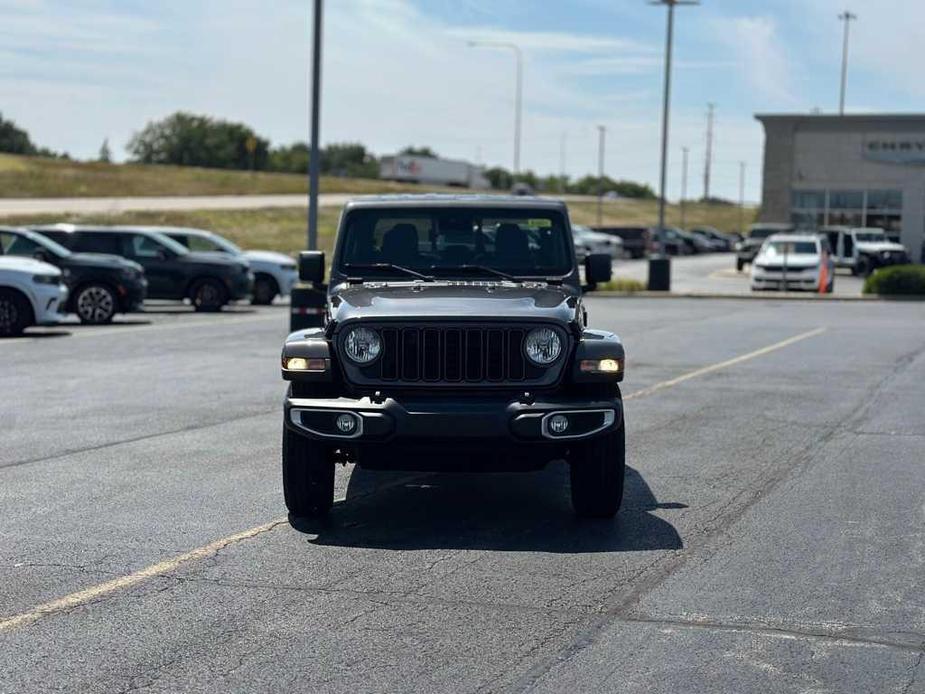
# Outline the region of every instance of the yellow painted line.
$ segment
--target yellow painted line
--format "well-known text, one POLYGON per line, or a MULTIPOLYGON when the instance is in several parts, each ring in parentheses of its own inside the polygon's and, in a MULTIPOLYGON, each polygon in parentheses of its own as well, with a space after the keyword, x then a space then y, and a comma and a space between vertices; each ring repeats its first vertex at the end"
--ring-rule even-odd
MULTIPOLYGON (((228 546, 269 531, 288 520, 282 518, 218 540, 188 552, 149 566, 138 571, 85 589, 35 607, 28 611, 0 620, 0 632, 31 624, 47 616, 78 607, 113 592, 131 587, 151 578, 168 573, 185 564, 212 556, 228 546)), ((693 371, 633 393, 623 399, 628 400, 644 397, 695 378, 754 359, 823 333, 826 328, 817 328, 741 356, 693 371)))
POLYGON ((661 382, 635 392, 624 397, 624 401, 647 396, 657 392, 680 384, 686 381, 736 365, 776 351, 799 342, 819 335, 826 331, 826 327, 820 327, 748 353, 725 361, 695 370, 672 379, 661 382))
POLYGON ((70 594, 64 597, 39 605, 28 611, 6 618, 0 619, 0 632, 30 624, 46 616, 78 607, 110 593, 131 587, 146 580, 172 571, 184 564, 209 557, 231 545, 269 531, 278 525, 285 523, 287 519, 279 519, 215 541, 191 551, 149 566, 138 571, 70 594))

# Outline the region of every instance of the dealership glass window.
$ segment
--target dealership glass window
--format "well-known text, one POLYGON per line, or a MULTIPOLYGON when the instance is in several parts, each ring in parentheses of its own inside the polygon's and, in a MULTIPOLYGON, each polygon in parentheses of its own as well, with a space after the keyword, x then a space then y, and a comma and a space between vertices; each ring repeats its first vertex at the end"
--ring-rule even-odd
POLYGON ((828 204, 829 209, 850 210, 862 210, 864 207, 864 191, 848 191, 830 190, 828 204))
POLYGON ((818 227, 826 225, 834 225, 879 227, 894 235, 898 234, 902 225, 902 210, 903 196, 900 190, 871 190, 867 191, 847 190, 830 190, 826 191, 810 190, 793 190, 791 221, 799 227, 818 227))

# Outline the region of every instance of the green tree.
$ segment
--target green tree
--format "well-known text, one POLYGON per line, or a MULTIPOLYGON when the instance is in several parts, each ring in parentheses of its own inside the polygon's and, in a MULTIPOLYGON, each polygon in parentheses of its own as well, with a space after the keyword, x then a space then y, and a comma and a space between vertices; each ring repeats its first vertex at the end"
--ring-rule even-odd
POLYGON ((268 169, 274 171, 289 173, 307 173, 310 157, 310 148, 308 144, 304 142, 297 142, 287 146, 278 146, 271 149, 269 154, 268 169))
POLYGON ((491 186, 495 190, 510 190, 514 182, 511 172, 501 167, 495 167, 484 170, 484 174, 491 186))
POLYGON ((36 154, 37 150, 26 131, 18 127, 13 121, 4 119, 0 112, 0 152, 15 154, 30 155, 36 154))
POLYGON ((105 163, 111 163, 112 160, 110 146, 109 148, 108 137, 103 142, 100 149, 99 154, 98 161, 105 163))
POLYGON ((320 167, 322 173, 342 177, 379 178, 379 166, 378 161, 374 155, 366 150, 365 146, 359 143, 338 143, 328 145, 322 149, 320 167))
POLYGON ((160 121, 151 122, 143 130, 132 137, 127 147, 135 162, 150 164, 165 164, 246 170, 251 168, 262 170, 267 168, 269 141, 260 137, 246 125, 183 112, 178 112, 160 121))
POLYGON ((407 146, 399 152, 399 155, 404 155, 417 156, 431 158, 438 158, 437 154, 434 150, 427 146, 418 147, 412 146, 407 146))

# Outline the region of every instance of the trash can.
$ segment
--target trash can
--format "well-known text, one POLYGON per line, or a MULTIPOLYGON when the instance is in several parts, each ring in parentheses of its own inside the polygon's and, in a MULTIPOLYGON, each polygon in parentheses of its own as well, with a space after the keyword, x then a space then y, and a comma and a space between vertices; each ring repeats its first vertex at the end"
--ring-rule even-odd
POLYGON ((649 258, 648 291, 669 291, 671 279, 670 274, 670 259, 666 256, 649 258))

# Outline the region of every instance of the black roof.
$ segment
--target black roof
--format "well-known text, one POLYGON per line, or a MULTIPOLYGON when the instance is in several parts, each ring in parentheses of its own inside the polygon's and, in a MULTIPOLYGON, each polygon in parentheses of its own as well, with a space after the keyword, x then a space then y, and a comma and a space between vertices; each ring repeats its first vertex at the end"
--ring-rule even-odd
POLYGON ((481 207, 543 209, 567 211, 566 204, 560 200, 542 197, 480 194, 391 194, 387 195, 378 195, 360 196, 353 198, 346 203, 345 209, 396 207, 432 207, 436 208, 481 207))

